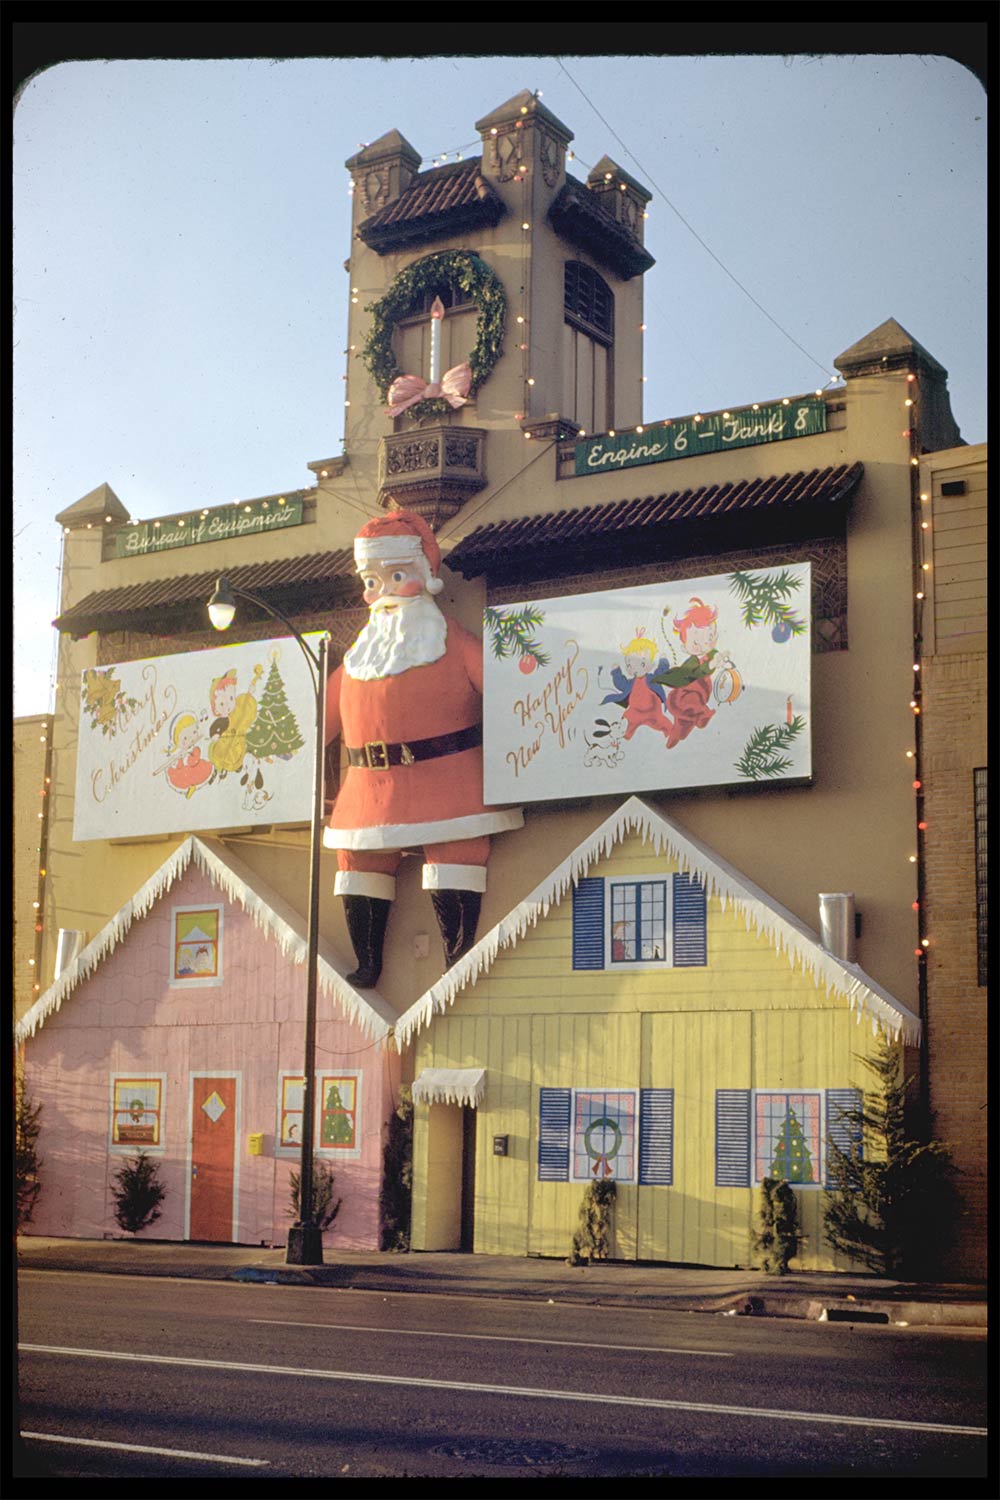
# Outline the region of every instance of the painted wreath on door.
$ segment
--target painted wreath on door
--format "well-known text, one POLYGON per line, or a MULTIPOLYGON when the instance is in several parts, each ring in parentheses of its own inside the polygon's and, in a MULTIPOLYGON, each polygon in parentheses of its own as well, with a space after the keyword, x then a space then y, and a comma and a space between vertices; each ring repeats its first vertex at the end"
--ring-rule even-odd
MULTIPOLYGON (((446 289, 462 292, 478 309, 476 339, 467 361, 471 371, 470 398, 491 373, 502 352, 507 299, 502 284, 494 271, 475 253, 459 249, 433 253, 401 270, 384 296, 364 310, 372 313, 372 326, 361 354, 384 400, 394 380, 403 375, 392 348, 392 335, 397 322, 418 312, 426 294, 446 289)), ((450 415, 452 407, 443 397, 422 400, 408 408, 406 415, 413 419, 450 415)))

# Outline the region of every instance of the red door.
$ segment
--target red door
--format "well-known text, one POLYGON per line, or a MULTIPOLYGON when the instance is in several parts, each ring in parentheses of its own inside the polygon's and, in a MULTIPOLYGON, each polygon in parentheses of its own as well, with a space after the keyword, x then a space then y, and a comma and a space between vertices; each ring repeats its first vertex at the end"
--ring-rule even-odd
POLYGON ((232 1077, 199 1076, 192 1078, 192 1123, 189 1239, 228 1242, 233 1241, 234 1169, 236 1138, 236 1102, 237 1080, 232 1077))

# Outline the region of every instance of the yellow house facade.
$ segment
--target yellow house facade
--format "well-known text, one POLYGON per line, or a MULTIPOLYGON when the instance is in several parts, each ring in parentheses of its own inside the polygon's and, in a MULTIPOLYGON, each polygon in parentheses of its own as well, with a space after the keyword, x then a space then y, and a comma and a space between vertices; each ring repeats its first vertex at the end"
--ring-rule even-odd
POLYGON ((415 1117, 413 1242, 416 1249, 472 1249, 482 1253, 557 1256, 569 1253, 584 1188, 592 1181, 615 1177, 613 1258, 734 1266, 754 1264, 753 1238, 762 1177, 792 1171, 803 1239, 797 1263, 803 1269, 844 1269, 822 1238, 823 1189, 828 1179, 826 1137, 842 1128, 841 1113, 871 1081, 861 1061, 874 1053, 879 1033, 916 1043, 920 1021, 854 965, 835 959, 801 923, 664 815, 632 797, 402 1018, 395 1029, 401 1045, 413 1044, 415 1117), (638 888, 653 902, 663 890, 667 939, 665 961, 616 962, 614 937, 593 939, 595 900, 611 915, 616 892, 638 888))

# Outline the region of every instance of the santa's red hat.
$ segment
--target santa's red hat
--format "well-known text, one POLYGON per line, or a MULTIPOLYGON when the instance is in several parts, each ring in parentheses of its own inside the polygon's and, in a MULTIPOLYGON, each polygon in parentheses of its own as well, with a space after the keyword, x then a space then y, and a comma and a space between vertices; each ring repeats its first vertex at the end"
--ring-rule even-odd
POLYGON ((411 512, 397 511, 374 519, 366 523, 356 535, 354 546, 355 561, 360 572, 368 562, 388 563, 397 561, 418 562, 422 565, 427 591, 433 594, 441 591, 445 585, 438 575, 441 564, 440 548, 428 524, 419 516, 411 512))

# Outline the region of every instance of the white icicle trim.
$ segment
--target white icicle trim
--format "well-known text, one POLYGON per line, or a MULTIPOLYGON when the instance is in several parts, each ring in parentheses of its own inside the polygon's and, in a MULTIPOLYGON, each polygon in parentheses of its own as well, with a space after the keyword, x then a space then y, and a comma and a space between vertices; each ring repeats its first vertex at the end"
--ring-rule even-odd
POLYGON ((685 873, 694 873, 705 884, 707 895, 718 897, 724 911, 728 902, 743 916, 747 929, 763 935, 817 983, 845 1000, 860 1022, 863 1012, 891 1036, 913 1044, 919 1041, 921 1024, 918 1018, 861 969, 824 950, 817 934, 699 841, 637 797, 630 797, 539 885, 413 1004, 399 1019, 394 1032, 400 1052, 436 1013, 443 1013, 464 987, 491 968, 500 949, 514 945, 554 905, 558 905, 569 890, 597 859, 609 856, 616 844, 635 831, 660 854, 666 852, 685 873))
MULTIPOLYGON (((168 892, 194 859, 197 866, 229 900, 237 902, 249 915, 257 927, 277 942, 282 953, 296 965, 305 965, 308 947, 301 916, 236 857, 220 847, 216 848, 191 834, 104 927, 23 1017, 14 1032, 17 1045, 30 1038, 76 987, 89 976, 126 935, 134 920, 146 915, 158 899, 168 892)), ((317 967, 318 992, 332 996, 348 1018, 357 1023, 365 1035, 382 1042, 391 1034, 395 1016, 382 997, 370 991, 365 999, 341 975, 326 945, 321 942, 317 967)))

